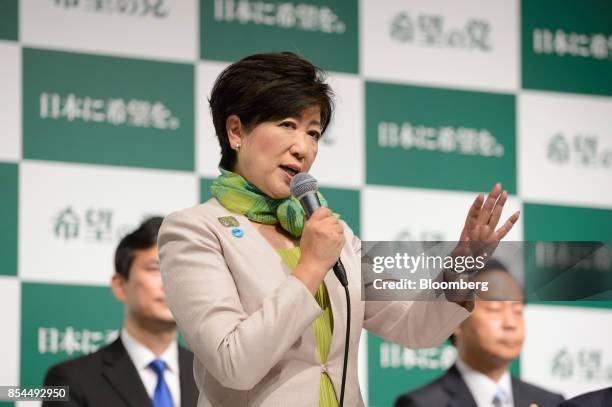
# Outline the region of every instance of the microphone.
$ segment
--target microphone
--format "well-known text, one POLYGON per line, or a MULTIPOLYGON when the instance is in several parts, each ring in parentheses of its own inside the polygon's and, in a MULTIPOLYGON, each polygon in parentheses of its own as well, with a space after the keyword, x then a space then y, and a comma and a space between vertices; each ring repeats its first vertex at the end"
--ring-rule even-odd
MULTIPOLYGON (((298 173, 291 179, 290 186, 290 190, 292 195, 299 200, 307 216, 310 217, 321 205, 317 193, 318 185, 316 179, 311 175, 307 173, 298 173)), ((340 282, 344 287, 348 287, 348 281, 345 269, 340 259, 339 259, 333 267, 334 273, 340 282)))

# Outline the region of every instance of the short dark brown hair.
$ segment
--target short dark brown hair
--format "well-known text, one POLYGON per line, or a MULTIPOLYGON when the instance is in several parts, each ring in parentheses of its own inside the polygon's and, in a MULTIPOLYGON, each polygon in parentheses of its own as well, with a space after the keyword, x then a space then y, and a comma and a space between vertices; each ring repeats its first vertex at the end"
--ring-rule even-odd
POLYGON ((236 160, 236 155, 229 143, 226 127, 227 118, 231 115, 237 115, 248 130, 263 122, 295 116, 310 106, 319 106, 321 113, 321 135, 325 131, 331 120, 333 113, 333 93, 329 85, 324 82, 326 77, 323 71, 299 56, 290 52, 277 53, 259 54, 246 57, 232 64, 221 73, 216 80, 210 96, 209 102, 215 130, 221 147, 221 159, 219 164, 223 169, 232 170, 236 160))
POLYGON ((129 272, 137 251, 154 247, 157 243, 157 237, 163 218, 158 216, 154 216, 147 219, 135 230, 123 237, 117 247, 115 254, 115 272, 123 276, 127 281, 129 278, 129 272))

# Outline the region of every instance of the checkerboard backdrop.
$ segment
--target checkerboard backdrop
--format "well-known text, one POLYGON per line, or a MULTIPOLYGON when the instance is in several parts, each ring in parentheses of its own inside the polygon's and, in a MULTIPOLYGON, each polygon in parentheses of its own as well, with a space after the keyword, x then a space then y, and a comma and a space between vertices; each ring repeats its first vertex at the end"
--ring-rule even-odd
MULTIPOLYGON (((510 194, 507 213, 520 208, 523 215, 508 240, 612 240, 612 2, 603 0, 233 0, 0 0, 0 302, 3 328, 0 337, 0 385, 40 385, 46 368, 55 362, 100 348, 116 336, 122 314, 108 287, 113 268, 112 255, 119 238, 147 215, 164 214, 208 199, 210 181, 216 176, 219 153, 206 100, 216 75, 229 63, 254 52, 290 50, 298 53, 325 69, 338 98, 334 123, 320 143, 320 154, 313 170, 331 204, 365 240, 456 240, 468 206, 475 194, 501 181, 510 194)), ((521 358, 512 367, 523 378, 568 396, 612 384, 612 307, 607 302, 529 304, 526 310, 527 338, 521 358)), ((427 382, 453 363, 455 352, 451 346, 411 351, 364 333, 360 356, 361 386, 371 406, 389 406, 399 393, 427 382)))

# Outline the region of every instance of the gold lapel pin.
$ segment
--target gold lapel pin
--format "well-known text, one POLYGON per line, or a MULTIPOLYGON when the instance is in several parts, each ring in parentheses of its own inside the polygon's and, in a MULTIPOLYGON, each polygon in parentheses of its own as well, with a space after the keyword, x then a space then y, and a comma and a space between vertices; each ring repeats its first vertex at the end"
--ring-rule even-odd
POLYGON ((219 217, 218 220, 223 226, 228 227, 236 227, 240 225, 237 219, 233 216, 227 216, 225 217, 219 217))

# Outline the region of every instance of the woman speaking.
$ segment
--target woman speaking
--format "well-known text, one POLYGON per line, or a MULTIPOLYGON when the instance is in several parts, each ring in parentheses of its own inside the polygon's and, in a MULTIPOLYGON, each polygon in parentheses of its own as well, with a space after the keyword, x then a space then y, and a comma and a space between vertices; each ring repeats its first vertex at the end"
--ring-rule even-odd
MULTIPOLYGON (((366 302, 361 300, 361 243, 348 226, 325 207, 318 208, 307 220, 299 202, 290 195, 290 182, 295 174, 309 171, 316 158, 319 141, 330 122, 333 110, 332 91, 324 81, 323 72, 305 60, 291 53, 253 55, 230 65, 217 78, 210 97, 210 106, 217 137, 221 146, 220 175, 211 187, 213 198, 200 205, 171 214, 165 220, 159 233, 159 250, 166 299, 190 348, 195 353, 194 374, 200 393, 198 406, 289 406, 294 407, 337 406, 343 369, 345 335, 347 328, 345 290, 330 270, 340 257, 347 272, 351 298, 350 343, 344 405, 363 406, 357 375, 358 345, 362 328, 405 347, 426 347, 439 345, 469 315, 470 303, 445 301, 366 302)), ((517 212, 495 231, 507 194, 497 183, 486 200, 480 194, 470 209, 460 240, 499 241, 512 227, 518 218, 517 212)))

